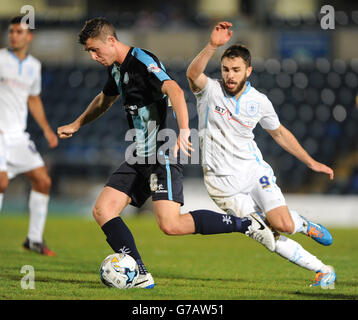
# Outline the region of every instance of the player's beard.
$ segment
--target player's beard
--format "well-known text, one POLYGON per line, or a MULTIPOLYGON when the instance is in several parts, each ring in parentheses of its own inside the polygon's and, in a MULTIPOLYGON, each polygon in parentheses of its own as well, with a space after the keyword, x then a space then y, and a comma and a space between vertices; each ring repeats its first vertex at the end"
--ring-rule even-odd
POLYGON ((246 75, 238 84, 234 89, 232 89, 228 88, 226 82, 223 80, 225 91, 229 94, 233 96, 235 96, 241 91, 245 84, 247 79, 246 75))

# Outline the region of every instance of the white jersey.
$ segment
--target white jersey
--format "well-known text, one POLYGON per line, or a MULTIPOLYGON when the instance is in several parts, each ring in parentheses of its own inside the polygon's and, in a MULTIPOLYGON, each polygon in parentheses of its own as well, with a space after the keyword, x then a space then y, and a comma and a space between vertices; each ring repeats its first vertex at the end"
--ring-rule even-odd
MULTIPOLYGON (((206 87, 196 94, 199 122, 200 145, 202 154, 202 165, 206 174, 225 175, 236 175, 240 169, 242 161, 250 160, 259 164, 267 164, 262 160, 262 155, 254 140, 253 130, 259 122, 264 129, 273 130, 278 128, 280 124, 278 117, 269 99, 263 94, 259 92, 247 82, 245 90, 238 100, 226 93, 221 80, 208 78, 206 87)), ((247 170, 246 164, 244 169, 247 170)))
POLYGON ((27 101, 29 96, 35 96, 40 94, 41 90, 41 64, 37 59, 30 55, 29 55, 22 61, 9 49, 5 48, 0 50, 0 130, 6 135, 17 135, 22 133, 25 131, 27 123, 28 109, 27 101))

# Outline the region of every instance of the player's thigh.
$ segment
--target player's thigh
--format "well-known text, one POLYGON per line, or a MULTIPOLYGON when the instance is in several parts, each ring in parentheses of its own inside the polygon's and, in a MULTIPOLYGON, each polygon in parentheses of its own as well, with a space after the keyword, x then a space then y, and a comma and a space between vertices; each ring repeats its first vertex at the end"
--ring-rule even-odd
POLYGON ((157 200, 153 202, 153 207, 156 218, 158 225, 163 232, 169 235, 173 235, 190 234, 195 232, 195 228, 194 221, 190 213, 181 214, 180 211, 181 203, 169 200, 157 200))
POLYGON ((127 205, 131 202, 131 198, 123 192, 118 190, 111 187, 106 186, 101 192, 95 203, 93 210, 93 215, 98 224, 101 226, 113 218, 118 216, 127 205))
POLYGON ((284 197, 280 189, 276 183, 276 179, 271 170, 261 171, 263 172, 255 177, 254 186, 250 194, 261 210, 261 212, 266 218, 271 227, 278 231, 291 233, 293 228, 293 221, 290 214, 284 197))
POLYGON ((41 166, 41 167, 36 168, 24 173, 25 176, 29 179, 34 190, 35 190, 42 193, 48 193, 50 189, 51 185, 51 179, 45 166, 41 166))
POLYGON ((209 195, 216 204, 220 209, 226 212, 229 210, 237 216, 240 217, 244 217, 251 213, 256 211, 256 205, 251 197, 248 192, 247 185, 242 184, 240 177, 232 176, 218 176, 210 175, 204 177, 204 182, 207 189, 209 195))
POLYGON ((140 208, 150 196, 151 194, 149 187, 149 183, 146 174, 146 166, 135 165, 131 165, 124 161, 120 166, 109 178, 106 184, 106 187, 110 187, 127 195, 131 200, 131 205, 140 208))
POLYGON ((276 179, 273 174, 272 169, 264 170, 264 169, 257 172, 258 174, 253 177, 251 182, 252 184, 252 188, 249 194, 260 209, 261 213, 265 216, 267 212, 279 207, 286 206, 286 202, 284 197, 279 187, 276 183, 276 179))
POLYGON ((12 141, 7 143, 7 170, 9 178, 10 179, 14 178, 16 175, 26 173, 38 168, 44 167, 45 165, 43 160, 41 156, 37 150, 34 142, 30 139, 28 134, 25 133, 15 138, 12 141))

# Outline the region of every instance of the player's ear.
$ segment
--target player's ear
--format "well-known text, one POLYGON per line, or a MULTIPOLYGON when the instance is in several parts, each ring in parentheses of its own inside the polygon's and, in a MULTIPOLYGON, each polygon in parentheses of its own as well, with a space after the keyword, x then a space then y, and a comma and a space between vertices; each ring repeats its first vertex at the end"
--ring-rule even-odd
POLYGON ((246 76, 249 77, 251 74, 253 69, 252 66, 251 66, 247 68, 246 72, 246 76))
POLYGON ((118 40, 114 39, 116 38, 110 35, 108 35, 107 38, 107 43, 108 43, 113 46, 116 42, 118 40))
POLYGON ((33 40, 34 36, 33 32, 31 30, 27 30, 28 35, 27 35, 29 43, 30 42, 33 40))

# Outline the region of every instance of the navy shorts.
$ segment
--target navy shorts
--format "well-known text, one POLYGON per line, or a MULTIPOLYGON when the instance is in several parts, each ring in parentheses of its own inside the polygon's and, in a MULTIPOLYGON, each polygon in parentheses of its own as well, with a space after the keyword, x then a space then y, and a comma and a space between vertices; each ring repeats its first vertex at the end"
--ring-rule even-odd
POLYGON ((151 196, 153 201, 160 200, 169 200, 184 204, 183 189, 183 166, 180 164, 162 164, 158 163, 154 164, 128 164, 127 162, 123 162, 119 168, 111 175, 106 185, 127 194, 131 199, 131 205, 137 207, 141 207, 147 199, 151 196))

